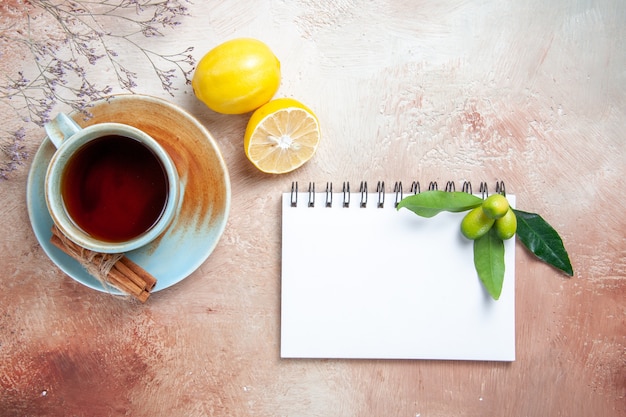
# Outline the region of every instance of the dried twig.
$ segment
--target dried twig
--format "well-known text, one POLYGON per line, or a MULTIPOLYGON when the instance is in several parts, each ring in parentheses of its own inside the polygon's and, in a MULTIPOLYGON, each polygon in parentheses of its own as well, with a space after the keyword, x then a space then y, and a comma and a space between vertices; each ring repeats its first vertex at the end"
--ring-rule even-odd
MULTIPOLYGON (((0 101, 15 113, 20 121, 43 126, 49 119, 56 105, 62 104, 82 113, 88 118, 90 103, 111 94, 115 88, 109 85, 102 85, 88 78, 88 68, 97 64, 99 68, 111 70, 115 76, 119 89, 131 92, 137 87, 138 75, 125 66, 113 45, 126 44, 135 53, 147 60, 165 91, 172 95, 176 89, 174 81, 179 73, 189 85, 195 61, 191 55, 192 47, 173 54, 163 54, 142 46, 141 38, 164 36, 165 30, 179 26, 181 17, 188 16, 187 0, 86 0, 82 1, 34 0, 3 0, 0 6, 0 50, 18 49, 26 58, 24 68, 33 67, 34 71, 26 73, 25 69, 16 68, 15 72, 2 74, 0 81, 0 101), (44 33, 34 32, 33 27, 39 19, 52 23, 44 33)), ((14 132, 8 131, 0 132, 0 179, 4 179, 28 157, 21 142, 24 137, 24 128, 14 132)))

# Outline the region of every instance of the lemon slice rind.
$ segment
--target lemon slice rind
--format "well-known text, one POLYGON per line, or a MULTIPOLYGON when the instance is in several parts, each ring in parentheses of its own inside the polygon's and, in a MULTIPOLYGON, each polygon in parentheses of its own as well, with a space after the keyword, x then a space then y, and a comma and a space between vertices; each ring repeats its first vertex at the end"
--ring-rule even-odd
POLYGON ((300 107, 284 107, 265 115, 254 127, 246 142, 245 152, 249 160, 260 170, 267 173, 278 174, 290 172, 300 167, 310 160, 317 150, 320 138, 319 122, 312 112, 300 107))

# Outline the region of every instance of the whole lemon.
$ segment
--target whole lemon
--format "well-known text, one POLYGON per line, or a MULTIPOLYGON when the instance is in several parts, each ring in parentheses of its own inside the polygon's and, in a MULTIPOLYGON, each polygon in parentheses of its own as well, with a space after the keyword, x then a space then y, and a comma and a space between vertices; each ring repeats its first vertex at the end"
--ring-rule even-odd
POLYGON ((500 194, 494 194, 490 196, 483 202, 482 207, 485 212, 487 216, 493 219, 498 219, 502 217, 506 214, 509 209, 509 205, 508 201, 504 195, 500 194))
POLYGON ((494 220, 488 216, 480 206, 473 209, 465 215, 461 223, 461 231, 466 238, 473 240, 480 238, 490 230, 494 223, 494 220))
POLYGON ((225 114, 243 114, 254 110, 266 103, 272 98, 278 89, 281 77, 279 60, 266 44, 256 39, 246 38, 237 38, 225 42, 217 46, 206 54, 199 62, 194 72, 192 80, 192 86, 196 97, 214 111, 225 114))

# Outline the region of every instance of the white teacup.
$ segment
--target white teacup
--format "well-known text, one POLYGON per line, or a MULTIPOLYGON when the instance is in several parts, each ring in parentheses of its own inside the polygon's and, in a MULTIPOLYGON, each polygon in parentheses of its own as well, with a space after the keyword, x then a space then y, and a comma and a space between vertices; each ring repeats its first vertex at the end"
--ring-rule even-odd
POLYGON ((57 149, 50 161, 45 178, 45 196, 48 209, 55 224, 65 236, 80 246, 93 251, 105 253, 119 253, 131 251, 149 243, 163 233, 176 215, 180 191, 177 169, 168 154, 158 142, 144 132, 132 126, 116 123, 102 123, 82 128, 66 115, 62 113, 44 126, 48 136, 57 149))

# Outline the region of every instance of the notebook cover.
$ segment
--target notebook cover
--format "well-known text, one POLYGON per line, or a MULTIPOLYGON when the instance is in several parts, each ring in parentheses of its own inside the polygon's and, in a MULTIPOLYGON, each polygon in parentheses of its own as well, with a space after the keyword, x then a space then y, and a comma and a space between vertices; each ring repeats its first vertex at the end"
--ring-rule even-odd
MULTIPOLYGON (((291 207, 291 193, 284 193, 282 205, 281 356, 285 358, 353 358, 515 361, 515 238, 505 241, 505 279, 500 299, 496 301, 484 290, 475 271, 473 261, 473 243, 461 235, 459 225, 465 213, 441 213, 432 218, 422 218, 406 209, 396 210, 392 202, 381 208, 372 203, 363 208, 357 203, 359 194, 352 195, 352 204, 346 209, 336 202, 331 209, 322 204, 326 196, 322 193, 315 194, 315 207, 307 207, 308 193, 298 193, 298 207, 291 207)), ((384 201, 393 202, 395 195, 388 193, 384 201)), ((515 196, 506 195, 514 207, 515 196)), ((343 195, 337 194, 334 199, 340 201, 343 195)))

